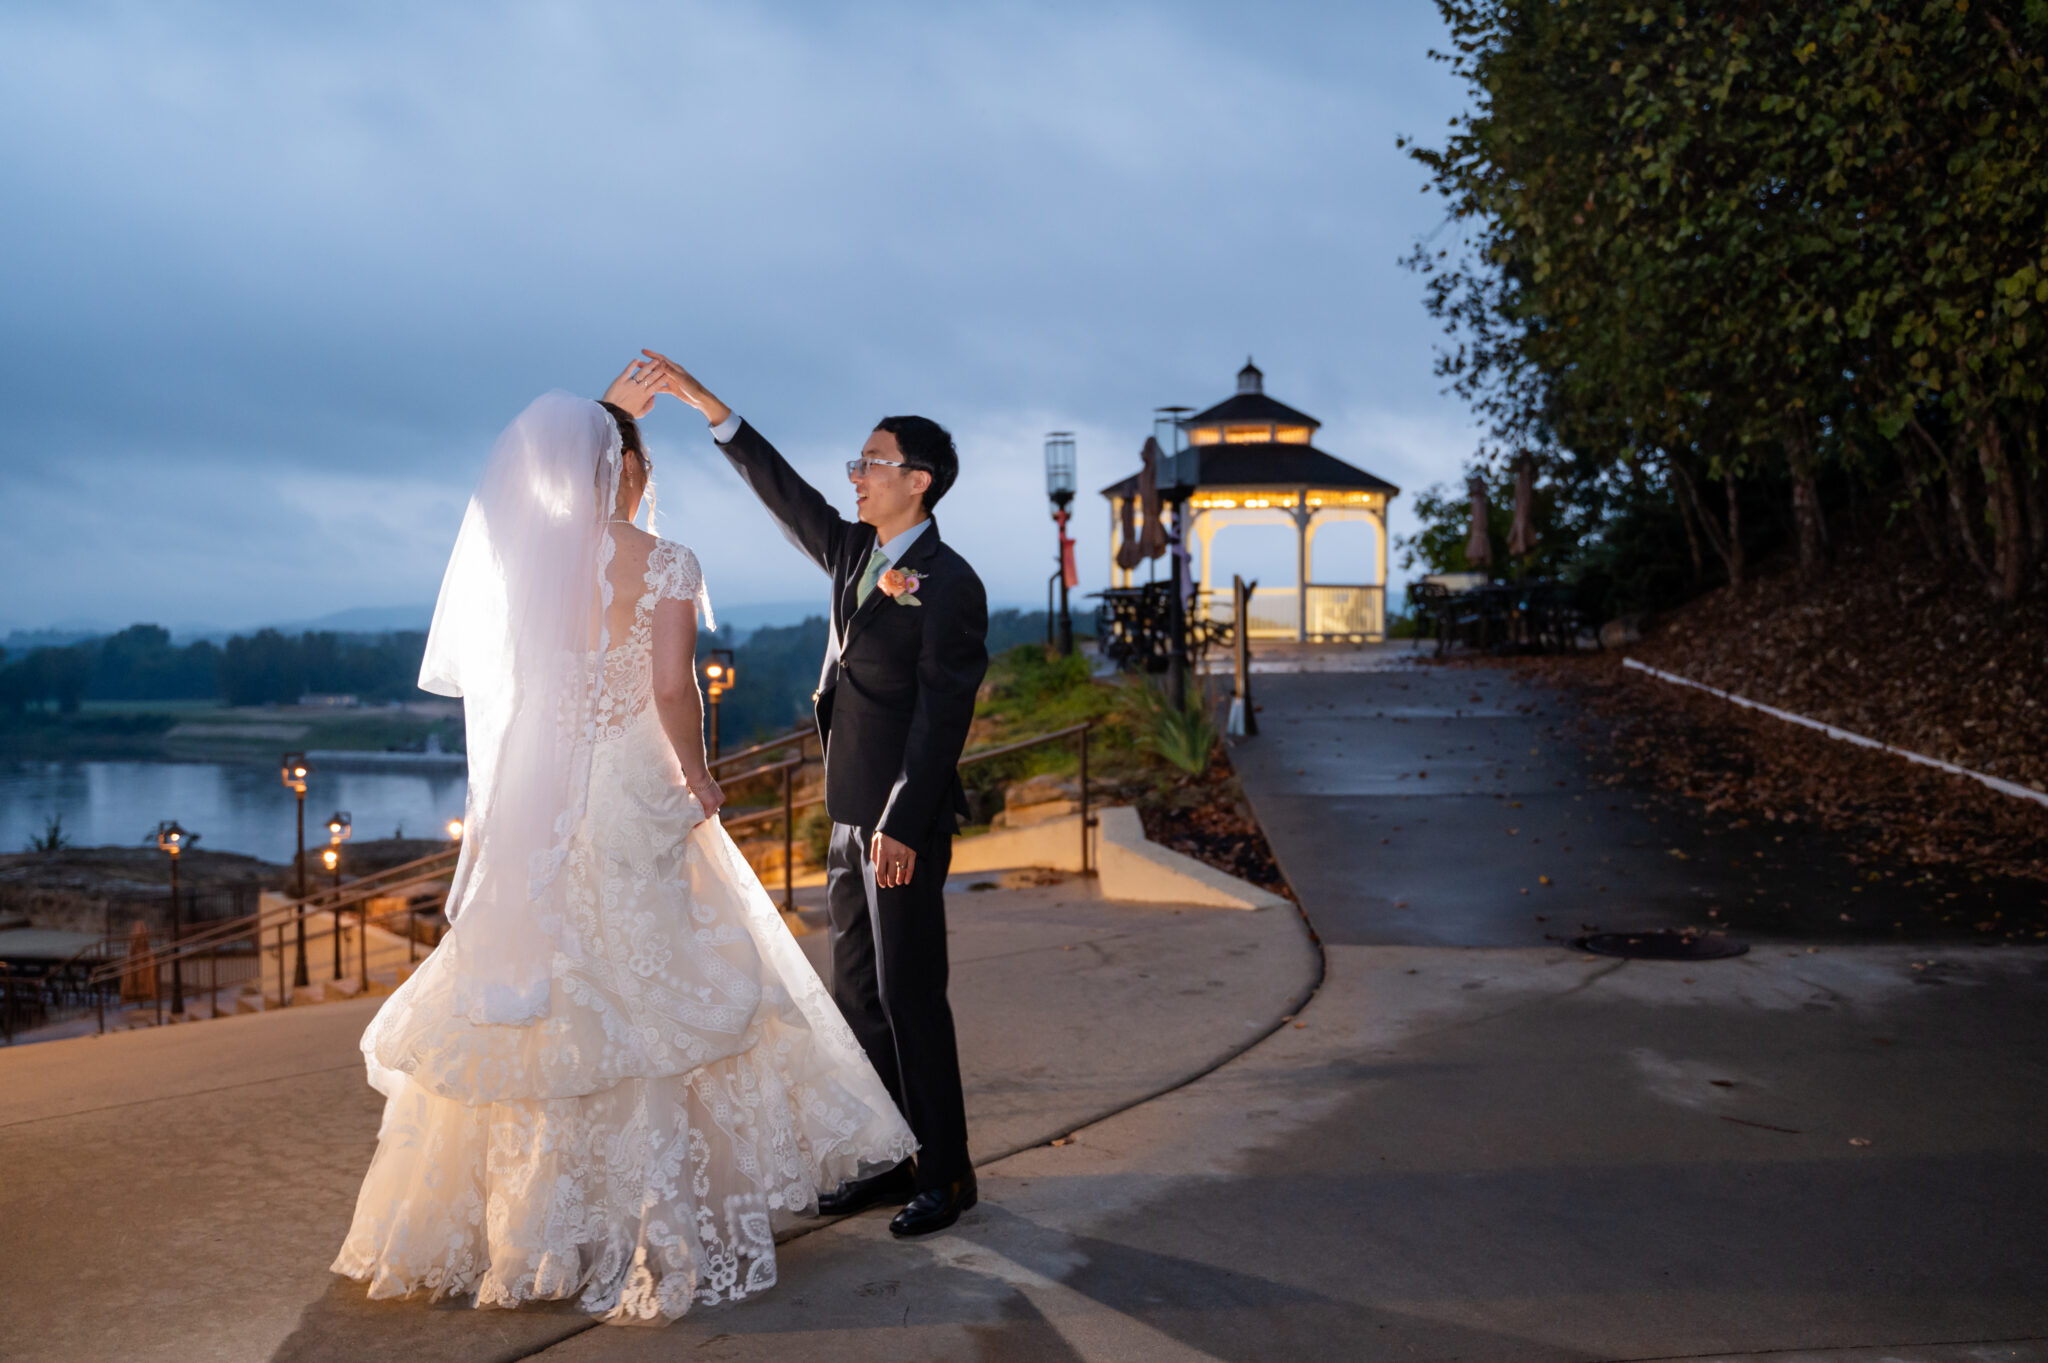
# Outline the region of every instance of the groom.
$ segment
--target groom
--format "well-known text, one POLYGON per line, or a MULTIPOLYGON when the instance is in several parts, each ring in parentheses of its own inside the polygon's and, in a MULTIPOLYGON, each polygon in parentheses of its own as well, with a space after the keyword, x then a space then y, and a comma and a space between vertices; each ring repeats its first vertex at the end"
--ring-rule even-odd
POLYGON ((941 539, 931 511, 956 479, 959 460, 948 432, 923 416, 885 417, 848 465, 859 521, 851 524, 757 432, 677 364, 649 350, 656 385, 702 411, 719 446, 792 543, 830 575, 833 589, 829 636, 814 708, 825 752, 825 803, 833 824, 827 868, 833 996, 920 1143, 917 1158, 879 1175, 843 1185, 819 1201, 825 1215, 847 1214, 886 1202, 907 1202, 889 1225, 901 1237, 945 1229, 978 1199, 968 1148, 954 1027, 946 995, 948 967, 943 891, 957 819, 968 811, 956 770, 987 664, 985 588, 967 562, 941 539))

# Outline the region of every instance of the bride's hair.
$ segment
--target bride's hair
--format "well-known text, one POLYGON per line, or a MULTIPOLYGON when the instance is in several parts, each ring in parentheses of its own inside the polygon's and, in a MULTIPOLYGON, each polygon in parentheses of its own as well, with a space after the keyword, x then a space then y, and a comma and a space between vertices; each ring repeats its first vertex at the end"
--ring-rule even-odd
POLYGON ((610 415, 620 434, 622 450, 637 456, 644 466, 648 460, 636 419, 623 409, 610 402, 600 400, 599 405, 610 415))

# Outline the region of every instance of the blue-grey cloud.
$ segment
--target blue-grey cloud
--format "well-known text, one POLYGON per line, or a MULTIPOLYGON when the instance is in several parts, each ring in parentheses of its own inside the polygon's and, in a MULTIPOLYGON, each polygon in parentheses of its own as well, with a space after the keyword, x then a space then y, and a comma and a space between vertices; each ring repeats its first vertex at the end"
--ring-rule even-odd
MULTIPOLYGON (((1325 419, 1324 446, 1410 488, 1454 473, 1470 433, 1429 372, 1434 328, 1397 259, 1441 212, 1392 138, 1440 129, 1458 94, 1425 52, 1441 35, 1432 5, 726 6, 671 4, 461 6, 17 5, 0 12, 0 418, 0 624, 148 618, 238 625, 352 605, 430 600, 468 488, 498 427, 541 389, 596 391, 642 343, 680 357, 823 480, 884 412, 925 411, 956 429, 968 469, 941 516, 1004 602, 1041 600, 1050 538, 1041 495, 1039 439, 1051 427, 1080 430, 1084 488, 1127 473, 1155 405, 1220 399, 1247 350, 1256 353, 1276 395, 1325 419)), ((817 586, 724 471, 687 411, 651 419, 668 530, 697 544, 719 593, 734 602, 800 597, 817 586)), ((1105 508, 1084 495, 1078 527, 1090 587, 1104 579, 1105 508)), ((1250 570, 1284 581, 1287 558, 1250 570)))

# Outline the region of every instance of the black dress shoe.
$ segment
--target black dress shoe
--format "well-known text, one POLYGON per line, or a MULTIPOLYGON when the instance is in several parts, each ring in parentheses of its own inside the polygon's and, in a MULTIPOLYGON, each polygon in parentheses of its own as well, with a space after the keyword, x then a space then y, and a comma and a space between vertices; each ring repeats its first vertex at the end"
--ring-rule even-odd
POLYGON ((937 1188, 920 1191, 890 1222, 890 1231, 898 1237, 913 1237, 939 1231, 954 1224, 961 1214, 978 1203, 978 1190, 975 1176, 971 1170, 962 1178, 937 1188))
POLYGON ((842 1184, 834 1191, 820 1196, 818 1206, 820 1214, 830 1216, 850 1215, 884 1203, 902 1203, 916 1194, 916 1183, 913 1165, 906 1161, 891 1169, 864 1179, 852 1180, 842 1184))

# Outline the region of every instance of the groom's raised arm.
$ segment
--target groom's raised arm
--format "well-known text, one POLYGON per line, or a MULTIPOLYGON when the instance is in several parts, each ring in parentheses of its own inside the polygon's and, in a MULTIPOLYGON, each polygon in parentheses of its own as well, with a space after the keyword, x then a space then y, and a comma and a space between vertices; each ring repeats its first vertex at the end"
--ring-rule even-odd
POLYGON ((778 523, 787 538, 829 574, 837 560, 850 525, 818 490, 804 480, 767 440, 749 424, 735 416, 728 419, 738 427, 728 433, 714 428, 714 438, 740 475, 778 523))
MULTIPOLYGON (((819 491, 806 482, 759 432, 743 421, 681 365, 650 348, 642 351, 655 386, 702 412, 718 445, 780 526, 788 539, 829 574, 833 572, 850 526, 819 491)), ((615 387, 642 376, 638 362, 613 382, 615 387)))

